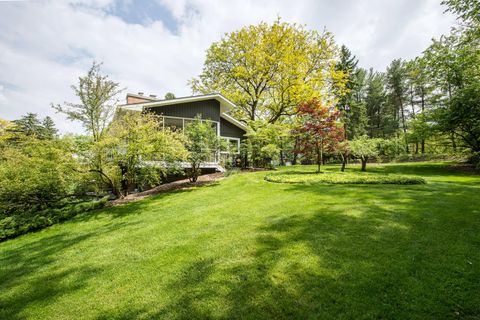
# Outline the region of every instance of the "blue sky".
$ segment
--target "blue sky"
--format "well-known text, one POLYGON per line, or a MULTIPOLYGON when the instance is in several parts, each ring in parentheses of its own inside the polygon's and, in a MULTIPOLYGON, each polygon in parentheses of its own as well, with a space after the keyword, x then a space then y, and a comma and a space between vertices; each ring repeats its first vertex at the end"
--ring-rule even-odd
POLYGON ((50 103, 76 102, 70 87, 87 71, 94 60, 103 62, 103 70, 129 92, 143 92, 160 96, 171 90, 178 96, 191 94, 187 81, 200 73, 207 48, 226 32, 237 30, 243 26, 264 21, 271 22, 279 16, 285 21, 305 24, 308 28, 320 30, 326 29, 333 33, 338 44, 346 44, 360 60, 360 66, 383 70, 393 58, 412 58, 420 54, 428 45, 432 38, 448 32, 455 19, 443 13, 444 9, 438 0, 300 0, 296 1, 286 0, 151 0, 89 0, 0 2, 0 88, 0 118, 15 119, 28 112, 38 113, 41 117, 51 115, 62 132, 82 132, 78 124, 67 121, 62 115, 54 113, 50 103))

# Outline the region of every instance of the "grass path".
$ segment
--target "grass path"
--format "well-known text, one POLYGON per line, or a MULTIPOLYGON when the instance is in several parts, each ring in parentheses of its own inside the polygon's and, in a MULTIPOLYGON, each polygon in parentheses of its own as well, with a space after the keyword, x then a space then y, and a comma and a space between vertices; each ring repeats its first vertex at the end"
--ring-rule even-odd
POLYGON ((444 164, 419 163, 370 167, 370 171, 423 176, 427 181, 427 185, 289 185, 264 181, 265 171, 232 176, 211 185, 161 195, 141 201, 80 216, 71 221, 0 244, 0 319, 141 319, 158 318, 173 319, 236 318, 249 319, 270 318, 409 319, 480 319, 480 177, 445 170, 444 164))

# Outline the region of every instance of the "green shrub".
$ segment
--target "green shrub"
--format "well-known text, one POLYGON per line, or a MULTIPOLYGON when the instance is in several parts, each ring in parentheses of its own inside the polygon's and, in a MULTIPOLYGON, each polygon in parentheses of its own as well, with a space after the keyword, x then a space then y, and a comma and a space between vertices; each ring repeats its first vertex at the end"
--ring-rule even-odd
POLYGON ((86 212, 104 207, 108 200, 108 196, 107 197, 97 200, 66 205, 65 207, 44 210, 37 212, 24 212, 7 216, 0 216, 0 242, 32 231, 39 230, 52 225, 69 219, 80 213, 86 212))
POLYGON ((355 173, 339 172, 317 173, 285 172, 280 173, 272 173, 265 176, 265 180, 277 183, 300 184, 398 184, 403 185, 422 184, 426 183, 424 179, 420 177, 404 176, 400 175, 357 172, 355 173))

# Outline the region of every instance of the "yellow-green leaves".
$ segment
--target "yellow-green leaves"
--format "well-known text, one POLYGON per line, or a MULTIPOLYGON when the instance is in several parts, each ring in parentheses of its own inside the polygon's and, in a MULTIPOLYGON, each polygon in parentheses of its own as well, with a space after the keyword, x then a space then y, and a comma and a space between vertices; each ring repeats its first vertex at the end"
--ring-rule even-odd
POLYGON ((345 89, 344 71, 335 70, 335 63, 338 53, 332 35, 327 32, 320 33, 314 30, 307 30, 303 25, 284 23, 279 19, 272 24, 263 22, 257 25, 251 25, 227 34, 218 42, 213 43, 208 50, 203 70, 199 77, 191 80, 190 84, 194 92, 206 93, 220 92, 238 105, 238 109, 233 111, 234 115, 244 121, 260 118, 272 123, 294 113, 296 105, 313 98, 320 98, 327 103, 335 103, 334 86, 337 93, 345 89))

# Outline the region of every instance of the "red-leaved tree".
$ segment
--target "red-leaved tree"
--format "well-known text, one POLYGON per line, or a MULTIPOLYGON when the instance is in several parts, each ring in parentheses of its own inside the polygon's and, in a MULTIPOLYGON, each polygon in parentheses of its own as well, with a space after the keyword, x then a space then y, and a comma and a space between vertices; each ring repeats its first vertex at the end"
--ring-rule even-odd
POLYGON ((318 168, 316 172, 321 172, 321 165, 323 161, 323 156, 325 152, 333 152, 338 148, 339 144, 344 138, 344 134, 343 125, 339 122, 340 112, 333 107, 325 107, 318 99, 314 99, 298 106, 297 111, 299 122, 293 133, 297 135, 298 139, 298 152, 305 154, 314 154, 318 168))

